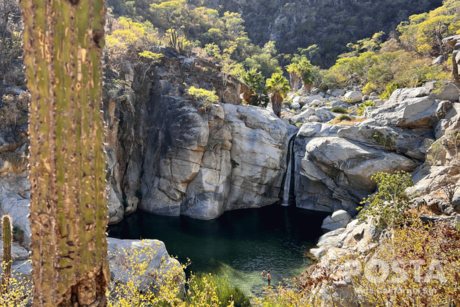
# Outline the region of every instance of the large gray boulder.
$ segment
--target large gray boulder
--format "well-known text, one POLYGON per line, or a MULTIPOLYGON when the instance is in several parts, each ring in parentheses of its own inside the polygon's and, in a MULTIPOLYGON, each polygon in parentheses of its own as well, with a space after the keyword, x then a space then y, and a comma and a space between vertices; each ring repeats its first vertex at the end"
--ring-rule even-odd
POLYGON ((430 97, 433 98, 443 100, 448 100, 452 102, 457 102, 459 101, 460 93, 460 85, 458 84, 452 83, 449 83, 441 85, 439 89, 434 91, 430 94, 430 97))
POLYGON ((433 133, 431 129, 425 129, 421 128, 417 129, 409 129, 393 127, 381 127, 366 125, 365 126, 351 127, 346 127, 341 129, 337 132, 337 136, 362 143, 370 147, 382 150, 386 150, 395 151, 399 153, 403 153, 409 157, 424 161, 426 156, 426 151, 430 144, 434 139, 433 133))
POLYGON ((392 172, 401 170, 412 171, 420 164, 411 159, 399 154, 377 148, 373 148, 362 143, 338 137, 338 132, 345 127, 332 125, 308 123, 302 126, 297 136, 294 149, 296 157, 295 172, 295 186, 296 202, 298 207, 312 210, 332 212, 343 209, 352 215, 356 214, 355 209, 362 199, 375 191, 377 185, 371 179, 372 175, 378 172, 392 172))
POLYGON ((178 277, 178 286, 183 283, 185 276, 181 265, 177 259, 170 257, 163 242, 156 240, 121 240, 113 238, 108 238, 108 258, 112 281, 124 283, 133 282, 138 285, 140 290, 144 290, 148 288, 152 289, 156 286, 160 286, 163 282, 166 274, 178 277), (134 268, 141 263, 146 263, 147 267, 144 275, 138 275, 134 268))
POLYGON ((356 103, 362 101, 363 97, 363 96, 362 92, 358 91, 349 91, 351 92, 347 92, 344 97, 346 100, 350 100, 354 103, 356 103))
POLYGON ((410 172, 418 166, 414 161, 403 156, 394 153, 377 150, 355 142, 341 138, 334 137, 328 138, 315 138, 308 142, 306 148, 306 152, 325 173, 332 177, 336 177, 336 183, 350 191, 357 197, 366 196, 376 187, 374 182, 370 179, 373 174, 380 172, 392 172, 402 170, 410 172))
POLYGON ((388 106, 397 102, 401 102, 407 99, 422 97, 427 96, 431 93, 431 90, 426 87, 420 87, 416 88, 408 88, 398 89, 394 91, 390 97, 390 98, 387 103, 388 106))
POLYGON ((360 125, 393 126, 411 128, 430 128, 449 110, 447 102, 427 97, 422 97, 418 98, 410 98, 386 107, 378 108, 370 114, 370 119, 360 125))

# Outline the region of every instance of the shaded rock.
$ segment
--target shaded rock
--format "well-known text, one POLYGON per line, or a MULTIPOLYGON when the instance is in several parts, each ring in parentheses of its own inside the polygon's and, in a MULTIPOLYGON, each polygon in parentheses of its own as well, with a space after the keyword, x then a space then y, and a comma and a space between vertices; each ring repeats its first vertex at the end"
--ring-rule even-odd
POLYGON ((322 122, 326 122, 331 120, 335 118, 336 116, 331 112, 325 109, 321 108, 322 109, 316 109, 315 115, 320 118, 322 122))
POLYGON ((28 218, 29 212, 30 199, 27 198, 27 193, 30 189, 30 183, 26 173, 19 175, 0 176, 0 216, 9 214, 12 218, 13 226, 17 228, 18 230, 23 232, 21 245, 27 248, 30 248, 30 238, 31 234, 30 225, 28 218))
POLYGON ((118 223, 123 219, 124 215, 124 209, 123 205, 121 201, 122 199, 121 195, 116 193, 112 185, 109 185, 107 195, 108 193, 108 211, 109 225, 118 223))
POLYGON ((317 246, 322 247, 322 246, 327 247, 340 247, 343 242, 341 242, 341 238, 339 235, 345 232, 346 230, 345 228, 341 228, 327 233, 320 237, 318 241, 317 246))
POLYGON ((350 106, 347 102, 340 100, 330 101, 330 106, 333 108, 337 107, 341 107, 348 108, 350 106))
POLYGON ((20 133, 16 128, 11 125, 9 126, 8 126, 0 132, 0 152, 13 151, 20 147, 24 144, 23 138, 20 133))
POLYGON ((337 97, 345 95, 345 90, 341 89, 331 89, 333 90, 328 90, 327 94, 331 95, 332 96, 337 97))
POLYGON ((460 117, 460 103, 453 103, 451 108, 444 117, 443 119, 439 120, 439 121, 435 126, 435 133, 436 139, 438 139, 445 135, 446 131, 449 130, 453 130, 458 129, 457 125, 459 125, 458 121, 460 117))
POLYGON ((312 117, 311 115, 308 119, 309 122, 316 122, 320 123, 322 122, 321 118, 317 117, 319 116, 314 115, 312 117))
POLYGON ((453 211, 452 206, 447 202, 439 198, 434 197, 430 195, 424 195, 413 200, 417 205, 418 206, 423 206, 423 205, 427 206, 429 210, 430 210, 434 213, 440 215, 445 213, 449 214, 454 212, 453 211))
POLYGON ((343 242, 342 248, 357 251, 363 253, 376 246, 376 242, 380 236, 381 232, 379 229, 372 225, 367 223, 363 223, 356 226, 347 236, 343 242))
POLYGON ((442 55, 433 60, 432 65, 433 66, 437 66, 442 65, 443 62, 444 64, 444 56, 442 55))
MULTIPOLYGON (((11 247, 11 252, 12 260, 13 262, 25 260, 29 259, 29 252, 23 247, 16 242, 13 242, 12 246, 11 247)), ((3 243, 0 239, 0 250, 4 251, 3 250, 3 243)), ((3 253, 4 252, 0 253, 0 261, 3 261, 3 253)))
POLYGON ((302 112, 299 114, 292 117, 292 120, 297 123, 301 119, 303 119, 308 120, 311 116, 315 115, 315 109, 306 107, 308 108, 302 108, 302 112))
POLYGON ((455 228, 457 223, 459 223, 459 217, 458 215, 454 216, 449 216, 431 215, 422 215, 424 216, 420 216, 420 220, 426 224, 435 224, 435 225, 439 223, 441 224, 445 224, 451 227, 455 228))

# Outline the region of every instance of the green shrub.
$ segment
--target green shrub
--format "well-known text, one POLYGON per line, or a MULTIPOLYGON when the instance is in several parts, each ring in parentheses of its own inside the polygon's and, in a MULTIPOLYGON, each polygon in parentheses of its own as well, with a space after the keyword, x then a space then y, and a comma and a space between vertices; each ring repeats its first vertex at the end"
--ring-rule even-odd
POLYGON ((218 102, 219 101, 219 97, 217 96, 215 91, 210 91, 203 89, 198 89, 193 86, 189 88, 188 93, 189 95, 193 96, 198 100, 200 100, 204 102, 204 103, 208 103, 213 104, 218 102))
POLYGON ((338 113, 347 114, 351 111, 347 109, 342 107, 336 107, 332 109, 331 112, 338 113))
POLYGON ((396 83, 392 83, 388 85, 387 84, 386 90, 380 95, 379 96, 380 99, 389 99, 392 93, 398 89, 399 87, 400 86, 396 83))
MULTIPOLYGON (((241 307, 250 306, 250 301, 238 287, 233 286, 229 283, 228 279, 223 276, 209 274, 199 273, 192 277, 190 284, 189 292, 188 298, 196 296, 196 292, 200 292, 204 291, 207 285, 211 285, 217 289, 216 292, 220 306, 224 307, 229 306, 229 302, 233 301, 233 306, 237 307, 241 307)), ((190 302, 186 300, 187 303, 192 303, 190 302)))
POLYGON ((358 110, 357 111, 359 116, 362 116, 363 115, 366 108, 369 107, 375 106, 375 103, 372 101, 367 101, 363 103, 358 106, 358 110))
POLYGON ((391 174, 380 172, 370 178, 378 184, 378 192, 369 196, 368 198, 363 200, 362 205, 369 204, 363 207, 359 207, 358 210, 361 210, 359 217, 362 220, 366 220, 370 218, 375 226, 384 228, 387 227, 394 228, 405 220, 405 209, 407 209, 411 202, 411 196, 406 195, 405 190, 410 187, 414 186, 411 175, 403 171, 391 174))
POLYGON ((364 86, 362 91, 364 95, 368 95, 372 93, 374 90, 375 92, 375 87, 373 83, 369 82, 364 86))
POLYGON ((343 115, 338 116, 338 120, 341 121, 351 121, 353 120, 352 117, 349 116, 345 114, 341 114, 343 115))

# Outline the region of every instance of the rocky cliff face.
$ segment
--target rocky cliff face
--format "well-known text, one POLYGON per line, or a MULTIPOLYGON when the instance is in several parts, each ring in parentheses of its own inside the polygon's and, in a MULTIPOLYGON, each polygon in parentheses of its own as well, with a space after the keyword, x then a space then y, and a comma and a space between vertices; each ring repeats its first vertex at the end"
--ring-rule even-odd
POLYGON ((224 86, 217 67, 203 60, 188 58, 166 57, 152 72, 154 77, 142 85, 134 68, 127 65, 126 72, 121 74, 129 84, 112 99, 105 101, 106 119, 109 127, 107 152, 111 185, 109 201, 111 222, 115 223, 123 219, 123 211, 127 214, 134 212, 137 208, 150 213, 173 216, 184 215, 199 219, 215 219, 225 211, 244 208, 256 208, 275 203, 278 199, 286 167, 287 145, 290 136, 298 129, 278 119, 271 111, 253 107, 239 106, 239 84, 232 79, 224 86), (222 104, 206 105, 188 96, 185 89, 189 86, 217 91, 222 104))
POLYGON ((282 0, 192 0, 188 2, 197 5, 203 5, 223 11, 229 11, 241 13, 246 22, 245 26, 250 38, 254 43, 262 45, 271 40, 277 42, 277 46, 280 51, 286 53, 296 52, 298 47, 305 48, 313 44, 317 44, 322 48, 323 64, 332 64, 338 54, 345 52, 347 43, 372 36, 376 32, 383 31, 389 34, 401 21, 408 20, 409 15, 421 13, 442 5, 442 0, 411 0, 397 1, 381 0, 377 1, 357 0, 300 0, 294 1, 282 0))
MULTIPOLYGON (((275 116, 272 110, 240 105, 241 84, 230 78, 224 87, 218 66, 200 59, 178 57, 164 50, 166 55, 159 64, 145 72, 145 66, 126 63, 120 73, 107 70, 104 106, 107 129, 106 147, 109 188, 109 216, 111 225, 120 222, 124 216, 139 209, 154 214, 174 216, 184 215, 198 219, 215 219, 228 210, 260 207, 277 203, 287 192, 294 196, 296 205, 301 208, 330 212, 342 209, 353 215, 360 201, 377 189, 371 178, 376 172, 415 171, 414 180, 418 182, 417 190, 421 195, 432 193, 434 176, 454 173, 456 165, 435 167, 424 164, 427 149, 435 140, 445 138, 457 125, 458 97, 458 89, 452 85, 439 94, 434 94, 427 88, 397 90, 387 102, 374 97, 376 106, 366 110, 367 120, 346 126, 331 124, 330 120, 341 114, 331 112, 335 106, 350 107, 348 103, 332 94, 343 95, 346 91, 334 91, 327 95, 323 93, 312 95, 292 95, 292 104, 282 112, 282 119, 275 116), (205 104, 187 95, 188 86, 217 91, 221 101, 217 104, 205 104), (294 184, 289 191, 283 191, 288 163, 289 141, 294 136, 294 184), (292 123, 300 124, 300 129, 292 123)), ((5 152, 0 154, 0 212, 12 214, 15 225, 25 232, 22 240, 27 247, 29 230, 27 217, 30 185, 27 179, 26 138, 22 137, 24 127, 6 127, 0 134, 0 146, 5 152)), ((453 154, 441 153, 441 159, 449 160, 453 154)))

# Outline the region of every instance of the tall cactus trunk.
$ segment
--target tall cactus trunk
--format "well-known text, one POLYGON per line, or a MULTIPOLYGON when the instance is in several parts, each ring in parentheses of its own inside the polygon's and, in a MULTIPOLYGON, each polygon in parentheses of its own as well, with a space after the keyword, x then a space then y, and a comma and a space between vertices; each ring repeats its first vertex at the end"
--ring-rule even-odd
POLYGON ((103 150, 104 126, 100 110, 102 99, 102 65, 101 61, 104 44, 105 0, 22 0, 24 28, 24 58, 29 88, 31 95, 29 126, 30 144, 30 178, 32 195, 30 209, 32 262, 33 270, 33 306, 89 306, 93 307, 106 305, 105 295, 110 273, 108 269, 106 230, 108 221, 107 216, 105 157, 103 150))
POLYGON ((11 250, 12 242, 12 225, 11 216, 5 215, 2 219, 2 232, 3 254, 3 268, 1 284, 1 293, 4 294, 8 292, 9 290, 11 274, 12 260, 11 250))

